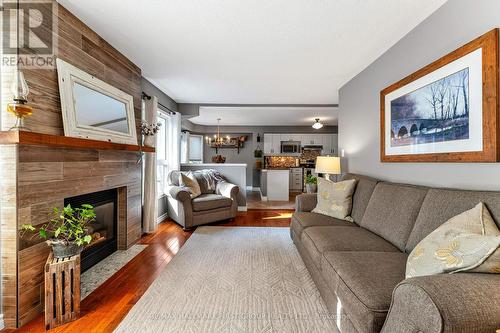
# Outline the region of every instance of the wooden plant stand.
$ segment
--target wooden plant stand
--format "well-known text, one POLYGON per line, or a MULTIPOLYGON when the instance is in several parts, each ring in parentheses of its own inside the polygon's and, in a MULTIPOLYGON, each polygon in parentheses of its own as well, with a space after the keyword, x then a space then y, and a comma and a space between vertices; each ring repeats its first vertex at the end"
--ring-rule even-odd
POLYGON ((80 255, 78 255, 62 259, 58 259, 54 258, 51 252, 45 266, 45 326, 47 330, 51 329, 79 318, 80 308, 80 255))

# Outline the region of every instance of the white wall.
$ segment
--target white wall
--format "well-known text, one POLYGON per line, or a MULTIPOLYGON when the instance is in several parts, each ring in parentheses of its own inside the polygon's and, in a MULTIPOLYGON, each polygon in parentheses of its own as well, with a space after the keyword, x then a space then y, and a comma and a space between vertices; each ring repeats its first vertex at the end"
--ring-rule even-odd
POLYGON ((442 187, 452 187, 456 188, 500 190, 500 164, 413 163, 409 164, 399 163, 381 163, 379 155, 379 131, 380 91, 428 64, 496 27, 500 27, 500 0, 449 0, 449 1, 362 72, 341 88, 340 93, 339 149, 345 149, 346 165, 348 171, 372 176, 387 180, 442 187))

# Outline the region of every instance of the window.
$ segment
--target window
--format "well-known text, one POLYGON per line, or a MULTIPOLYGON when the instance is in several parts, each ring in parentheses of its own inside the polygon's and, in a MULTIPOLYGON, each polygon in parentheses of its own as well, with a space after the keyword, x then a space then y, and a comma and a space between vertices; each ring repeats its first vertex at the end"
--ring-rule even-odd
POLYGON ((201 135, 190 134, 189 132, 182 132, 181 137, 181 163, 203 163, 203 153, 204 137, 201 135))
POLYGON ((161 112, 158 112, 158 122, 161 126, 157 136, 156 152, 157 156, 157 190, 158 196, 164 195, 164 190, 166 186, 166 178, 168 174, 167 151, 167 144, 168 116, 161 112))
POLYGON ((180 170, 180 138, 181 134, 180 130, 181 124, 181 118, 179 113, 167 113, 167 111, 159 111, 157 121, 161 124, 159 132, 157 134, 156 156, 157 160, 157 189, 158 197, 168 194, 168 185, 167 178, 171 170, 180 170))
POLYGON ((203 136, 201 135, 190 135, 189 138, 189 147, 188 151, 189 161, 192 163, 202 163, 203 161, 203 143, 204 145, 203 136))

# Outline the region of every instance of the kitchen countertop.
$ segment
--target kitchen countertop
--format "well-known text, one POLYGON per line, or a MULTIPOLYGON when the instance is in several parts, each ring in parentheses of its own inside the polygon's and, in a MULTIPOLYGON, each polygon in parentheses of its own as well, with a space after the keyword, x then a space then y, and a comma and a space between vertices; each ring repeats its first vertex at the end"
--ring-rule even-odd
POLYGON ((222 167, 226 166, 227 167, 247 167, 247 164, 243 163, 181 163, 181 166, 186 166, 188 167, 193 166, 212 167, 218 167, 222 166, 222 167))
POLYGON ((300 167, 270 167, 262 169, 262 171, 267 170, 265 171, 270 170, 286 170, 295 169, 304 168, 299 166, 300 167))

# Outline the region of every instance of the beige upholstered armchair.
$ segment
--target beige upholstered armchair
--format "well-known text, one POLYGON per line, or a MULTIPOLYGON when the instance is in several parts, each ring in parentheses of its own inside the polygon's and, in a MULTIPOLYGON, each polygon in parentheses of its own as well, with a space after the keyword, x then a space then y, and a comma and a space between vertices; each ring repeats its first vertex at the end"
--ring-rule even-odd
POLYGON ((215 170, 201 170, 197 171, 192 171, 200 187, 202 195, 192 198, 188 189, 179 185, 179 176, 182 171, 173 171, 168 174, 168 211, 169 217, 186 229, 196 226, 234 218, 237 215, 238 205, 236 197, 239 191, 237 186, 226 181, 215 170))

